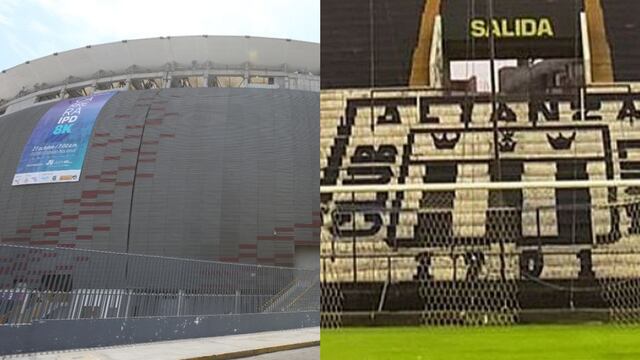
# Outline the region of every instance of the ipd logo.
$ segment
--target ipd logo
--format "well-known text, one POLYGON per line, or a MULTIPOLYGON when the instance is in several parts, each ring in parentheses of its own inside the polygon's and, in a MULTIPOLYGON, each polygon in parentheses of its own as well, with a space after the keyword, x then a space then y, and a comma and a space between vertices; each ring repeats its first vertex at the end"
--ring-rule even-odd
POLYGON ((64 111, 57 122, 57 127, 56 125, 53 131, 53 135, 59 135, 70 134, 72 129, 73 124, 77 121, 84 107, 90 104, 94 97, 87 97, 79 100, 75 101, 68 106, 64 111))
POLYGON ((78 120, 78 116, 73 115, 75 116, 65 116, 61 117, 58 121, 58 125, 54 128, 53 133, 55 135, 71 134, 70 133, 74 122, 78 120))

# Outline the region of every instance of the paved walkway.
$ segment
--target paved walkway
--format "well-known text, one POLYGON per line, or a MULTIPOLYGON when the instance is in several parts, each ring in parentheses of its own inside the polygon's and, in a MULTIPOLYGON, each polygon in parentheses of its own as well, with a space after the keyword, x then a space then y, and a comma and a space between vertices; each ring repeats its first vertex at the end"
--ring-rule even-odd
MULTIPOLYGON (((294 330, 266 332, 259 333, 195 339, 158 342, 132 345, 38 353, 10 356, 5 359, 69 360, 127 360, 142 359, 146 360, 183 359, 231 359, 244 358, 277 351, 282 351, 320 345, 320 331, 317 327, 294 330)), ((313 356, 310 360, 319 358, 313 356)))
POLYGON ((318 346, 316 347, 311 347, 294 350, 285 351, 266 354, 253 357, 245 358, 243 360, 305 360, 320 360, 320 347, 318 346))

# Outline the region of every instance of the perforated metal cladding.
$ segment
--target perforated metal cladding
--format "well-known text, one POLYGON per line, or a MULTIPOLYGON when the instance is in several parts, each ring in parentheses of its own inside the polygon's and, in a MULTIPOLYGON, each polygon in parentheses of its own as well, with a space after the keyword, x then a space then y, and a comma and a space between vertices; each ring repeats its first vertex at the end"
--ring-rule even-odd
POLYGON ((34 107, 0 118, 0 238, 3 243, 75 247, 239 262, 290 265, 294 262, 295 246, 319 246, 319 175, 315 167, 319 152, 319 98, 317 93, 285 90, 204 88, 200 89, 172 89, 124 92, 116 95, 103 109, 98 118, 86 157, 80 182, 11 187, 11 181, 24 146, 35 125, 51 104, 34 107))

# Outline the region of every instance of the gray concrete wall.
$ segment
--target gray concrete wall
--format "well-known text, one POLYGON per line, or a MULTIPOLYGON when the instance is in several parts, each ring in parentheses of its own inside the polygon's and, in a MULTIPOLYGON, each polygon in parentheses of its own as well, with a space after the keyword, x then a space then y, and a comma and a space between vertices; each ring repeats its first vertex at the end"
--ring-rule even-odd
POLYGON ((13 326, 0 326, 0 355, 94 347, 121 345, 137 343, 229 335, 319 326, 319 312, 299 312, 297 313, 275 313, 224 315, 121 319, 81 320, 48 320, 27 325, 13 326))

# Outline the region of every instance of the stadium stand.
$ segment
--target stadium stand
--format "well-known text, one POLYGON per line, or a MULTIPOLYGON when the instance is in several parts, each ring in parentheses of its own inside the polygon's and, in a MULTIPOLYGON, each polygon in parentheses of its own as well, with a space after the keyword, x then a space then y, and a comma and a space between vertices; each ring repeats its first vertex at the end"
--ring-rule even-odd
POLYGON ((638 1, 596 0, 502 1, 433 0, 401 3, 323 0, 323 30, 320 135, 321 201, 323 208, 321 240, 322 326, 424 324, 477 324, 596 319, 626 322, 638 320, 640 213, 637 187, 624 185, 603 187, 589 184, 640 179, 640 133, 637 127, 640 103, 639 52, 633 45, 637 26, 634 10, 638 1), (512 85, 493 94, 476 90, 477 78, 452 79, 452 61, 486 60, 492 55, 489 38, 475 38, 470 33, 473 19, 486 19, 491 4, 501 35, 495 39, 495 59, 509 59, 518 65, 500 73, 499 84, 512 85), (553 36, 518 37, 516 30, 509 36, 509 25, 530 17, 547 20, 554 25, 553 36), (530 188, 527 183, 556 184, 569 181, 587 186, 530 188), (516 183, 514 188, 484 188, 467 184, 516 183), (429 191, 429 184, 450 185, 429 191))
MULTIPOLYGON (((432 252, 429 266, 433 281, 443 281, 434 289, 450 294, 446 283, 457 278, 464 279, 470 268, 464 254, 452 262, 446 250, 475 244, 484 253, 498 252, 496 238, 506 239, 512 249, 525 249, 507 265, 508 276, 518 282, 518 305, 524 309, 538 309, 580 307, 605 307, 596 278, 607 276, 617 258, 609 252, 636 250, 639 238, 637 205, 624 203, 635 194, 635 189, 529 189, 504 191, 500 200, 490 190, 461 190, 425 193, 421 191, 323 194, 322 202, 326 205, 321 250, 332 269, 329 279, 344 284, 344 311, 397 310, 419 309, 421 304, 415 280, 420 276, 420 253, 432 252), (540 256, 539 269, 529 270, 518 265, 540 256), (528 281, 531 274, 538 280, 562 288, 555 292, 539 283, 528 281), (569 285, 585 290, 577 294, 564 286, 569 285), (415 300, 406 300, 402 294, 413 294, 415 300)), ((500 166, 496 169, 493 159, 491 111, 488 97, 444 97, 417 91, 385 93, 378 98, 369 91, 323 91, 321 98, 321 164, 323 185, 407 184, 488 182, 499 177, 504 181, 529 181, 634 179, 638 177, 634 164, 639 161, 635 149, 640 133, 635 123, 638 94, 589 93, 584 101, 595 110, 586 112, 583 121, 573 96, 549 96, 539 101, 501 98, 499 108, 500 166)), ((634 275, 635 269, 617 269, 617 276, 634 275)), ((450 298, 452 305, 464 303, 450 298)), ((487 264, 496 258, 487 255, 487 264)))

